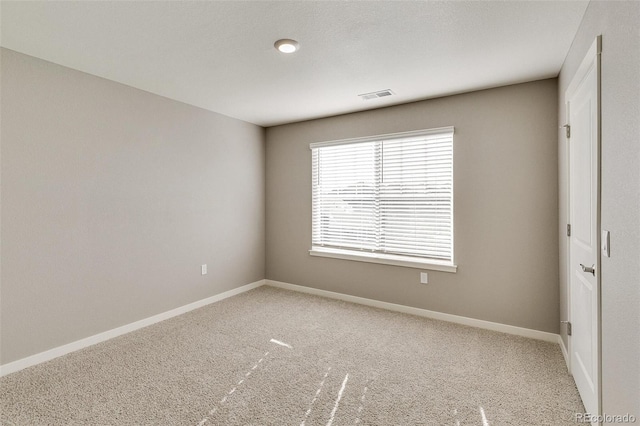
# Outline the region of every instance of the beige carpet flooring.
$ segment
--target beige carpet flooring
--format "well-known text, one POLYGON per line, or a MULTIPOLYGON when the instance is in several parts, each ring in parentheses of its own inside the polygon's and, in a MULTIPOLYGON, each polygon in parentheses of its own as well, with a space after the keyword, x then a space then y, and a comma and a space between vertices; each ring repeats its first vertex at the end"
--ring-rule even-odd
POLYGON ((573 381, 568 374, 559 347, 554 344, 262 286, 254 290, 5 377, 0 380, 1 425, 357 425, 574 425, 575 413, 584 411, 573 381))

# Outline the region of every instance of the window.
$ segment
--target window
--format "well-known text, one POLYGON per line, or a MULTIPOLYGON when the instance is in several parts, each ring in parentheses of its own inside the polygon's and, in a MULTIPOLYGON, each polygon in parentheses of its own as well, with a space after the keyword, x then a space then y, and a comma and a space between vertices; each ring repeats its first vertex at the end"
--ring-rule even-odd
POLYGON ((453 260, 453 127, 437 129, 349 140, 315 143, 311 144, 312 156, 312 255, 324 256, 455 272, 453 260))

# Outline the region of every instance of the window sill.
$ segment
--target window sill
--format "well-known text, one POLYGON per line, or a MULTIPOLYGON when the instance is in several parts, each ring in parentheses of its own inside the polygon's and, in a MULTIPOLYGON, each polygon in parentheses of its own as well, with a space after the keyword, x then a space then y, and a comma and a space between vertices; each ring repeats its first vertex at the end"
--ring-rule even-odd
POLYGON ((457 272, 457 265, 446 262, 440 262, 433 260, 425 260, 403 256, 377 253, 357 252, 347 250, 319 247, 313 247, 308 253, 312 256, 317 256, 364 262, 384 264, 389 265, 431 270, 454 273, 457 272))

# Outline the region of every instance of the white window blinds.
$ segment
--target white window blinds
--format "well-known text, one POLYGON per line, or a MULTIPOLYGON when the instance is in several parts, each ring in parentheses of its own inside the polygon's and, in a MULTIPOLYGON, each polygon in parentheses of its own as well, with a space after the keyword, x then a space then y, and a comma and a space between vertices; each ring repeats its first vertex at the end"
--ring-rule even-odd
POLYGON ((432 130, 362 139, 311 144, 313 167, 312 245, 316 247, 331 248, 360 252, 370 252, 415 257, 453 263, 453 127, 432 130))

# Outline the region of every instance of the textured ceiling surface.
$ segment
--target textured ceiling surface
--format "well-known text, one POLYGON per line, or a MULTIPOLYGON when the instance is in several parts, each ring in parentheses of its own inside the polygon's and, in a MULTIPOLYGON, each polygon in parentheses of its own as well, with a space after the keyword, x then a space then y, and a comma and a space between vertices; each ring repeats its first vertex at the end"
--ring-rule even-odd
POLYGON ((404 2, 236 1, 96 2, 90 1, 42 2, 2 1, 0 43, 7 48, 246 121, 267 126, 357 111, 486 88, 553 77, 557 75, 587 6, 588 1, 544 1, 404 2), (275 50, 272 44, 280 38, 293 38, 300 42, 300 51, 288 56, 275 50), (391 88, 395 96, 363 101, 356 95, 391 88))

